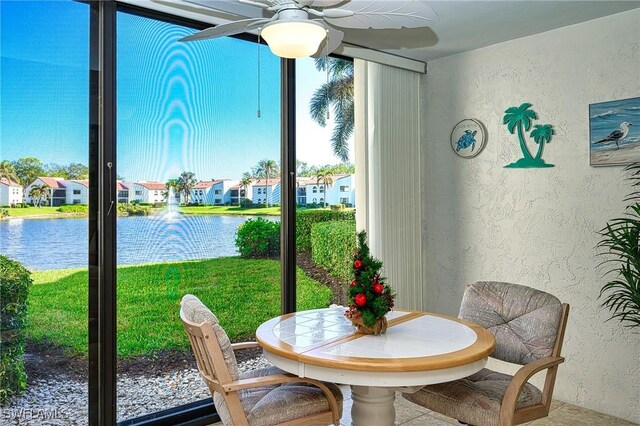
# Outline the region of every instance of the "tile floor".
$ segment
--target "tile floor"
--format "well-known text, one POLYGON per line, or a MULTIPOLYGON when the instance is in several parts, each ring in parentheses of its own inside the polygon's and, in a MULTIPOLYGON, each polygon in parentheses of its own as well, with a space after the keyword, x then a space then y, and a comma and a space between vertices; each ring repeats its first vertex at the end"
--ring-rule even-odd
MULTIPOLYGON (((636 424, 630 422, 570 404, 553 400, 549 417, 526 423, 526 425, 541 426, 551 425, 556 426, 619 426, 636 424)), ((460 425, 457 420, 446 417, 411 403, 397 394, 395 405, 396 411, 396 425, 409 426, 439 426, 460 425)), ((343 414, 340 426, 351 426, 350 412, 352 404, 350 388, 346 386, 340 386, 344 396, 343 414)), ((211 426, 222 426, 222 423, 217 423, 211 426)))

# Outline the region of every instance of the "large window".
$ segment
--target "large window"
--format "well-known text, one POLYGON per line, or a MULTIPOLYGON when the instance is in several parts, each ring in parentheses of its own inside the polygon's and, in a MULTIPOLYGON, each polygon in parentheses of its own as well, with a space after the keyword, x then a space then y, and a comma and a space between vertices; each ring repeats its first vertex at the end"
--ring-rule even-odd
POLYGON ((89 6, 83 3, 68 1, 49 2, 23 1, 19 2, 2 2, 0 18, 0 111, 0 211, 2 215, 0 222, 0 284, 3 288, 0 299, 0 425, 87 424, 88 323, 88 273, 87 202, 80 189, 87 184, 89 152, 89 6), (13 311, 21 302, 22 280, 18 279, 20 272, 33 282, 28 288, 25 328, 19 329, 21 310, 13 311), (22 339, 25 343, 22 357, 22 339))

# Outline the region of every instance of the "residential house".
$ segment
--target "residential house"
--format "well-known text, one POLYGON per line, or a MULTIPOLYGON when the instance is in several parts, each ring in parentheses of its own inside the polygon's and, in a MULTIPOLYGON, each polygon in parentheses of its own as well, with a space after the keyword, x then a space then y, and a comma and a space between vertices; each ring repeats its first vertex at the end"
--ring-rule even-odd
POLYGON ((152 203, 165 202, 166 198, 165 194, 167 190, 167 186, 163 183, 155 181, 141 181, 139 182, 134 182, 130 185, 129 194, 129 198, 130 202, 145 203, 152 203))
POLYGON ((281 184, 279 176, 268 180, 264 179, 258 179, 252 180, 251 187, 251 191, 253 196, 252 200, 254 204, 263 204, 267 203, 270 205, 281 203, 281 184))
POLYGON ((23 202, 23 187, 19 184, 13 181, 11 181, 3 177, 0 181, 0 206, 14 206, 23 202))
POLYGON ((326 200, 325 202, 330 205, 338 204, 342 204, 348 207, 355 207, 355 175, 351 174, 344 174, 342 175, 332 175, 332 181, 333 183, 326 188, 325 194, 326 200))
POLYGON ((59 177, 38 177, 24 189, 26 203, 35 204, 34 200, 31 198, 30 193, 33 186, 40 185, 44 185, 51 189, 49 196, 44 204, 50 206, 59 206, 67 204, 67 190, 64 179, 59 177))
POLYGON ((62 182, 66 188, 66 199, 65 204, 82 204, 87 205, 89 196, 88 191, 88 180, 64 180, 60 182, 62 182))
POLYGON ((130 184, 118 181, 117 183, 116 181, 117 198, 117 202, 120 203, 129 203, 129 186, 130 184))
POLYGON ((252 200, 252 187, 250 183, 247 187, 243 187, 240 182, 235 184, 235 185, 231 186, 229 191, 230 197, 230 201, 231 205, 239 205, 243 200, 248 199, 252 200))
MULTIPOLYGON (((199 181, 190 192, 190 196, 189 203, 195 203, 217 205, 231 204, 232 202, 231 189, 236 185, 230 180, 213 180, 209 181, 199 181)), ((183 195, 181 195, 181 202, 186 202, 183 195)))

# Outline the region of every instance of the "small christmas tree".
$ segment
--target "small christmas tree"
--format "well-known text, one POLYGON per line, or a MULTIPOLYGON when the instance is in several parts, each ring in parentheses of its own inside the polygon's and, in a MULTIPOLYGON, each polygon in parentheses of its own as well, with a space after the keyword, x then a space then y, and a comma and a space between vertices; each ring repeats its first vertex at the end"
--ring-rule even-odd
MULTIPOLYGON (((376 321, 382 317, 394 307, 394 295, 390 287, 384 283, 385 279, 379 275, 383 263, 371 256, 369 248, 366 242, 366 232, 362 231, 357 234, 358 242, 358 249, 353 258, 353 278, 349 285, 348 293, 349 299, 349 308, 344 314, 356 324, 362 323, 366 327, 372 329, 376 325, 376 321)), ((382 331, 386 328, 386 323, 382 331)))

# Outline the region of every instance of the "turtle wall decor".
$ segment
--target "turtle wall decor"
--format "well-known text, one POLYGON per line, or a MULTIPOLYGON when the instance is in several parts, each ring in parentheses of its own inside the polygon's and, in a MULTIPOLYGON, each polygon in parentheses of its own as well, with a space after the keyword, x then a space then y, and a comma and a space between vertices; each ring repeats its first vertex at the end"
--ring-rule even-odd
POLYGON ((481 122, 475 119, 464 119, 457 123, 453 128, 450 139, 451 146, 454 152, 459 156, 465 158, 471 158, 476 156, 481 152, 484 147, 486 139, 486 132, 481 122))
POLYGON ((536 112, 531 109, 532 104, 528 103, 522 103, 519 107, 513 106, 505 110, 505 115, 503 118, 503 124, 507 126, 507 130, 512 134, 516 132, 523 158, 504 166, 506 168, 541 168, 554 167, 554 165, 546 163, 541 157, 543 152, 544 145, 550 143, 552 137, 555 133, 552 125, 548 124, 536 124, 528 135, 538 147, 536 155, 532 155, 527 146, 526 141, 527 132, 531 129, 532 121, 538 119, 536 112))

